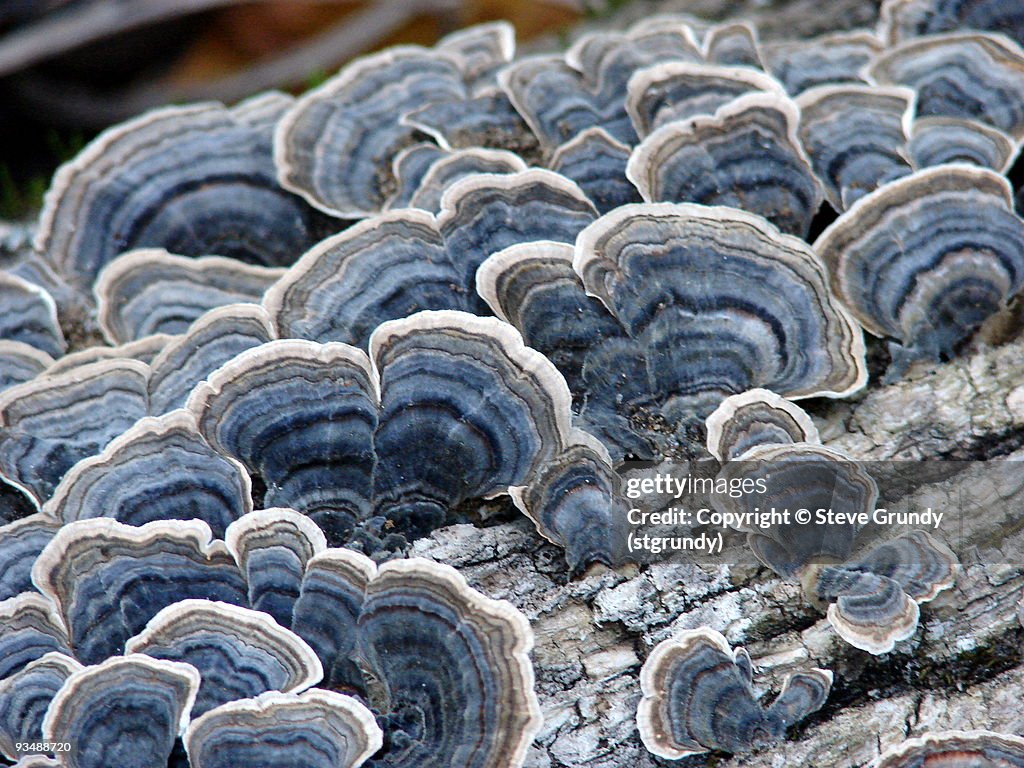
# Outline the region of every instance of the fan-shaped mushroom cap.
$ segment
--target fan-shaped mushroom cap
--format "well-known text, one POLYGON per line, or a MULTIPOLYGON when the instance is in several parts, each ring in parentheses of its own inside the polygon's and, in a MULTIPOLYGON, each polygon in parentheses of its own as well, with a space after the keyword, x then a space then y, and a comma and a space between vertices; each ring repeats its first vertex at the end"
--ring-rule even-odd
POLYGON ((94 290, 97 298, 99 322, 106 338, 114 344, 125 343, 158 333, 183 334, 192 323, 209 310, 228 304, 250 301, 259 302, 267 288, 284 274, 284 270, 246 264, 233 259, 212 256, 191 258, 173 255, 162 249, 139 249, 117 257, 100 272, 94 290))
POLYGON ((22 744, 42 742, 42 723, 48 706, 67 678, 82 667, 73 658, 57 652, 49 652, 27 665, 15 674, 0 680, 0 755, 15 761, 22 755, 29 753, 22 744))
POLYGON ((575 182, 593 203, 599 212, 604 213, 622 205, 641 201, 640 193, 626 177, 626 168, 631 151, 629 147, 613 138, 602 127, 593 127, 585 130, 555 150, 549 161, 550 168, 575 182))
POLYGON ((403 523, 401 527, 414 531, 440 524, 449 508, 468 498, 494 495, 526 481, 571 438, 571 397, 563 378, 544 356, 526 346, 515 328, 494 318, 481 318, 460 312, 422 312, 381 325, 370 339, 370 355, 379 378, 382 409, 375 440, 377 463, 374 479, 375 505, 380 514, 403 523))
POLYGON ((0 393, 9 388, 30 381, 53 364, 54 360, 50 355, 28 344, 22 342, 6 340, 0 340, 0 393))
POLYGON ((831 602, 827 611, 828 620, 840 637, 853 646, 877 655, 891 651, 897 642, 907 639, 916 631, 919 615, 918 605, 895 580, 869 572, 855 571, 840 567, 825 567, 816 577, 815 585, 817 597, 831 602))
POLYGON ((345 344, 316 344, 308 341, 280 340, 249 349, 223 365, 195 388, 186 407, 195 414, 200 432, 215 449, 242 462, 250 473, 260 476, 268 489, 264 504, 294 508, 323 520, 324 529, 348 528, 368 512, 373 452, 372 437, 377 421, 375 386, 366 354, 345 344))
POLYGON ((508 174, 526 171, 528 167, 519 156, 506 150, 475 148, 454 151, 431 164, 410 200, 410 206, 436 213, 440 213, 442 197, 447 188, 463 177, 478 174, 508 174))
POLYGON ((403 114, 426 105, 463 99, 467 92, 456 56, 415 46, 398 46, 351 61, 333 78, 301 97, 281 120, 275 137, 275 154, 281 185, 300 194, 315 207, 341 218, 360 218, 380 211, 395 187, 390 162, 399 150, 416 142, 416 131, 398 120, 403 114))
POLYGON ((324 672, 315 653, 300 637, 275 622, 265 613, 226 603, 197 599, 188 599, 165 607, 150 620, 143 631, 127 641, 124 652, 145 654, 153 658, 187 663, 199 670, 201 681, 192 712, 194 718, 231 701, 258 695, 267 691, 299 692, 320 681, 324 672))
POLYGON ((861 31, 832 33, 811 39, 764 44, 761 49, 762 56, 770 73, 781 81, 789 94, 795 96, 809 88, 822 85, 842 83, 866 83, 861 71, 884 49, 882 42, 872 33, 861 31))
POLYGON ((745 452, 761 445, 784 444, 803 442, 816 443, 820 442, 818 431, 810 417, 794 403, 766 389, 754 389, 728 397, 706 419, 707 439, 706 444, 709 452, 722 463, 741 457, 745 452))
POLYGON ((158 109, 106 131, 56 173, 44 205, 35 245, 66 279, 86 289, 100 270, 121 253, 135 248, 156 247, 189 256, 218 255, 267 266, 286 264, 320 237, 325 225, 317 213, 277 185, 271 151, 271 135, 275 121, 292 100, 280 94, 268 94, 230 110, 213 103, 158 109))
POLYGON ((693 202, 708 205, 727 205, 764 216, 784 232, 805 236, 821 202, 821 190, 796 133, 799 117, 796 106, 786 97, 766 93, 742 96, 719 108, 713 116, 665 124, 650 134, 634 149, 627 166, 627 175, 648 202, 693 202))
POLYGON ((702 44, 703 57, 710 63, 718 65, 751 67, 763 70, 763 64, 760 53, 757 31, 752 25, 742 22, 724 24, 713 27, 704 34, 702 44))
POLYGON ((929 168, 881 187, 855 204, 823 233, 813 247, 830 269, 832 287, 864 328, 873 334, 897 339, 903 347, 895 363, 901 366, 914 359, 952 354, 955 345, 1007 302, 1024 285, 1024 222, 1013 213, 1010 189, 1006 179, 989 170, 964 164, 929 168))
POLYGON ((52 357, 58 357, 63 354, 67 346, 59 325, 56 305, 53 299, 43 288, 9 272, 0 271, 0 306, 4 307, 0 318, 0 340, 23 342, 52 357))
POLYGON ((551 150, 570 140, 587 128, 600 126, 619 142, 632 143, 636 137, 625 108, 628 80, 635 70, 660 62, 674 60, 700 62, 702 58, 691 31, 681 23, 641 24, 624 34, 598 33, 581 37, 563 58, 553 56, 525 58, 511 64, 500 72, 499 81, 513 104, 539 138, 543 149, 551 150))
POLYGON ((582 370, 587 352, 605 338, 621 337, 624 331, 599 300, 586 294, 582 282, 572 267, 574 249, 572 245, 547 241, 537 241, 511 246, 490 256, 478 269, 476 277, 477 292, 497 316, 515 326, 522 334, 527 345, 541 352, 555 364, 565 377, 573 393, 583 393, 582 370))
POLYGON ((300 592, 301 583, 308 561, 327 547, 326 538, 320 528, 307 517, 292 510, 276 508, 255 511, 237 520, 228 527, 224 540, 246 577, 249 593, 249 603, 255 609, 269 614, 281 625, 286 627, 291 625, 294 603, 300 592))
POLYGON ((436 43, 435 50, 454 55, 458 59, 461 72, 471 88, 476 89, 493 85, 497 70, 513 58, 516 46, 514 26, 505 21, 493 22, 473 25, 448 34, 436 43))
POLYGON ((264 304, 282 336, 308 339, 320 342, 339 341, 365 348, 372 331, 383 322, 427 309, 469 309, 473 303, 463 286, 464 277, 459 258, 447 250, 433 216, 423 211, 402 209, 369 218, 322 242, 307 253, 265 295, 264 304))
POLYGON ((96 663, 122 650, 127 639, 140 631, 163 607, 187 598, 202 598, 246 605, 246 586, 237 565, 222 543, 212 541, 209 526, 198 520, 157 521, 135 528, 105 517, 68 523, 59 530, 36 561, 32 575, 33 581, 57 606, 69 634, 74 656, 84 663, 96 663), (160 589, 154 589, 152 581, 159 573, 160 589))
POLYGON ((0 601, 12 598, 24 592, 33 590, 31 575, 33 564, 60 527, 60 521, 42 513, 35 513, 9 523, 0 527, 0 601))
POLYGON ((443 149, 433 142, 425 141, 410 145, 397 153, 392 160, 392 174, 395 179, 395 190, 385 206, 385 210, 407 208, 410 204, 412 196, 418 188, 423 178, 436 161, 449 155, 451 150, 443 149))
POLYGON ((783 738, 786 728, 823 706, 831 687, 832 673, 819 668, 791 675, 772 706, 765 707, 755 698, 751 684, 750 658, 742 648, 733 650, 723 636, 708 627, 684 632, 658 645, 648 657, 641 670, 641 687, 643 694, 637 713, 637 723, 644 746, 658 757, 675 759, 712 750, 742 753, 766 746, 783 738))
POLYGON ((702 63, 671 61, 637 71, 629 81, 626 109, 639 136, 644 137, 667 123, 713 114, 722 106, 746 94, 763 92, 785 95, 781 84, 771 76, 745 67, 715 66, 702 63))
POLYGON ((705 416, 725 397, 762 385, 790 398, 816 395, 843 396, 859 389, 866 381, 863 340, 852 319, 830 295, 823 266, 805 243, 781 233, 759 217, 732 209, 691 204, 628 205, 606 215, 582 232, 577 241, 574 265, 589 293, 598 297, 646 351, 653 393, 669 414, 684 412, 705 416))
POLYGON ((210 711, 193 721, 183 738, 192 768, 236 768, 240 766, 261 766, 300 765, 306 768, 357 768, 382 747, 383 735, 371 712, 353 698, 328 691, 313 689, 300 694, 269 692, 252 699, 233 701, 210 711))
POLYGON ((106 446, 102 453, 82 460, 67 473, 44 508, 47 514, 64 523, 96 517, 109 517, 130 525, 139 526, 155 520, 200 519, 209 525, 214 536, 221 539, 228 524, 252 510, 251 484, 248 476, 238 463, 215 452, 197 431, 192 414, 178 409, 160 418, 144 418, 106 446))
POLYGON ((334 690, 353 691, 365 696, 367 687, 356 659, 357 624, 369 582, 376 576, 377 567, 368 557, 348 549, 332 548, 316 554, 307 562, 299 596, 293 608, 292 629, 314 649, 321 661, 324 671, 323 686, 334 690))
POLYGON ((0 601, 0 680, 15 674, 32 662, 51 652, 70 655, 70 645, 67 632, 61 618, 52 602, 36 592, 25 592, 15 597, 0 601))
POLYGON ((625 508, 621 492, 621 478, 613 469, 608 452, 597 440, 584 435, 546 463, 528 485, 511 489, 511 496, 517 508, 533 521, 540 535, 566 549, 566 558, 573 572, 578 573, 591 563, 600 562, 613 567, 624 562, 627 537, 625 508))
MULTIPOLYGON (((713 504, 718 508, 734 512, 748 512, 758 509, 827 509, 850 516, 873 510, 878 493, 877 485, 864 468, 836 451, 813 442, 756 446, 742 455, 739 460, 725 463, 720 476, 728 479, 743 478, 755 483, 758 478, 764 478, 764 491, 747 494, 740 498, 715 497, 713 504)), ((774 524, 766 528, 743 528, 748 534, 748 542, 759 559, 783 578, 798 578, 811 564, 844 562, 852 553, 860 526, 852 522, 807 523, 793 518, 789 524, 774 524)))
POLYGON ((1016 735, 1002 734, 984 730, 968 731, 948 731, 928 733, 921 737, 909 739, 883 752, 871 768, 917 768, 925 765, 940 768, 1019 768, 1024 765, 1024 739, 1016 735))
POLYGON ((880 84, 908 85, 917 92, 916 116, 946 116, 980 120, 1011 135, 1018 141, 1024 139, 1024 50, 1004 36, 976 33, 959 33, 933 36, 908 40, 887 51, 873 62, 867 72, 880 84))
POLYGON ((63 475, 78 460, 96 454, 111 440, 148 413, 147 382, 150 367, 136 360, 114 359, 83 366, 57 375, 40 377, 0 392, 0 469, 7 477, 29 490, 39 502, 48 498, 63 475))
POLYGON ((464 278, 460 284, 471 288, 474 284, 476 270, 488 256, 514 244, 539 240, 574 242, 579 232, 597 217, 597 211, 578 186, 567 178, 548 170, 532 169, 520 173, 504 175, 482 174, 463 178, 447 189, 442 198, 442 206, 437 222, 449 252, 462 270, 464 278))
POLYGON ((837 86, 822 86, 804 91, 796 100, 800 113, 799 135, 817 176, 821 180, 830 203, 838 211, 846 210, 855 201, 883 184, 911 173, 907 147, 913 110, 914 91, 904 88, 845 84, 837 86))
POLYGON ((910 157, 916 169, 943 164, 966 163, 990 168, 1000 173, 1006 173, 1012 165, 1018 153, 1017 145, 1007 134, 978 121, 961 118, 934 116, 916 119, 913 123, 912 135, 908 147, 910 157))
POLYGON ((534 677, 528 654, 533 644, 533 634, 524 616, 507 602, 490 599, 472 589, 454 568, 420 559, 386 562, 369 584, 358 623, 359 656, 380 684, 380 708, 388 712, 395 731, 391 733, 391 748, 381 760, 381 765, 438 767, 472 766, 521 766, 528 747, 543 722, 534 690, 534 677))
POLYGON ((184 733, 200 682, 199 673, 190 665, 134 654, 126 657, 111 658, 100 664, 83 668, 71 674, 51 702, 43 723, 44 741, 56 743, 68 743, 72 749, 61 756, 61 763, 68 768, 108 768, 115 765, 133 765, 142 768, 155 768, 166 766, 176 738, 184 733))
POLYGON ((999 0, 885 0, 881 9, 879 25, 880 34, 892 45, 909 38, 938 33, 970 29, 1003 33, 1024 46, 1024 9, 1016 3, 999 0))
POLYGON ((193 388, 219 367, 239 354, 276 338, 276 333, 272 320, 261 306, 253 304, 235 304, 216 308, 203 315, 190 326, 186 333, 171 341, 152 361, 148 385, 149 401, 149 412, 155 416, 184 406, 193 388))

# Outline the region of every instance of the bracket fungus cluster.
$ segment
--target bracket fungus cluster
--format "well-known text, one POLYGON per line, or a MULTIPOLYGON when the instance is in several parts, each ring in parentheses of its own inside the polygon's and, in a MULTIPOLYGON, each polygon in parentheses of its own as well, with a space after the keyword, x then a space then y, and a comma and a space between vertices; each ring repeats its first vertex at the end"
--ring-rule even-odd
POLYGON ((137 527, 104 518, 65 524, 36 560, 32 581, 38 588, 1 603, 0 754, 17 760, 25 742, 70 742, 69 766, 166 765, 172 750, 183 747, 193 766, 279 765, 356 766, 377 753, 373 765, 518 765, 541 722, 528 655, 534 638, 527 622, 513 606, 477 593, 450 567, 420 559, 397 560, 381 566, 350 550, 328 549, 323 535, 308 518, 288 509, 251 512, 230 524, 219 541, 201 521, 156 521, 137 527))
MULTIPOLYGON (((18 742, 65 739, 80 746, 58 764, 110 768, 132 750, 157 766, 521 766, 540 725, 528 621, 512 606, 477 593, 452 567, 408 557, 410 541, 448 524, 521 513, 564 552, 568 577, 627 563, 627 463, 717 458, 724 478, 772 477, 772 498, 721 499, 734 512, 753 505, 870 510, 878 486, 856 459, 824 445, 813 420, 792 400, 852 397, 868 384, 866 332, 891 342, 893 379, 912 363, 952 357, 1024 288, 1024 231, 1007 178, 1024 138, 1024 22, 1018 10, 982 0, 887 0, 879 29, 769 42, 745 23, 691 24, 679 16, 650 17, 624 30, 585 33, 563 53, 517 55, 512 29, 502 22, 459 31, 432 47, 398 46, 358 59, 301 98, 266 93, 232 107, 211 103, 162 108, 107 130, 58 171, 44 203, 33 251, 3 261, 0 295, 0 754, 25 766, 49 764, 47 755, 17 754, 18 742)), ((880 655, 917 630, 920 606, 952 585, 958 559, 938 538, 914 531, 860 548, 858 524, 742 529, 758 560, 802 592, 850 645, 880 655)), ((641 671, 640 739, 657 756, 760 750, 825 703, 833 677, 819 668, 794 674, 767 707, 753 692, 751 659, 706 627, 658 645, 641 671)), ((955 750, 1022 765, 1003 737, 955 734, 916 742, 883 758, 883 767, 918 765, 955 750)))
POLYGON ((863 525, 857 520, 877 507, 879 487, 866 469, 849 457, 821 444, 813 422, 798 406, 767 390, 755 390, 728 398, 707 419, 708 450, 723 462, 722 475, 731 479, 762 480, 764 491, 737 498, 716 499, 711 502, 724 511, 740 514, 759 509, 828 510, 833 514, 825 521, 791 519, 766 528, 746 527, 747 541, 757 558, 781 577, 801 584, 807 601, 827 611, 828 620, 839 636, 854 646, 874 654, 886 653, 917 630, 920 603, 931 601, 954 583, 959 560, 948 546, 923 530, 912 530, 875 544, 872 539, 860 539, 863 525))
POLYGON ((751 658, 743 648, 732 649, 722 635, 708 628, 686 631, 657 645, 648 657, 641 671, 642 698, 636 715, 640 736, 648 750, 663 758, 676 759, 713 750, 744 754, 783 739, 786 729, 824 706, 834 678, 830 671, 814 668, 791 675, 773 702, 766 707, 755 696, 752 685, 753 669, 751 658))

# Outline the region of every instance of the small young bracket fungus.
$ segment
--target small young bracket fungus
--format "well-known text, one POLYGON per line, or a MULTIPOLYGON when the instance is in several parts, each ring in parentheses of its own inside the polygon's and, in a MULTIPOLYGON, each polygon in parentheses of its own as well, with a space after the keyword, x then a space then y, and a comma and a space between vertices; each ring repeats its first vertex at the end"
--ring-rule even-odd
POLYGON ((398 46, 351 61, 334 77, 302 96, 280 121, 275 135, 275 157, 282 186, 303 196, 311 205, 340 218, 361 218, 380 211, 395 187, 389 164, 398 151, 416 142, 416 130, 400 122, 401 115, 430 104, 462 100, 468 93, 456 55, 414 46, 398 46))
POLYGON ((759 47, 758 34, 755 27, 742 21, 714 26, 703 35, 702 50, 705 60, 710 64, 764 69, 759 47))
POLYGON ((967 731, 944 731, 928 733, 923 736, 910 739, 888 749, 872 764, 872 768, 918 768, 924 766, 940 766, 946 768, 1021 768, 1024 764, 1024 739, 1016 735, 998 733, 985 730, 967 731))
POLYGON ((211 103, 155 110, 104 132, 57 172, 45 201, 35 245, 64 277, 80 288, 86 290, 103 267, 125 251, 153 246, 186 256, 220 255, 270 267, 287 264, 325 233, 325 224, 320 215, 277 185, 271 150, 273 124, 292 100, 282 94, 267 94, 230 109, 211 103))
POLYGON ((373 459, 372 435, 377 423, 377 404, 369 361, 364 352, 342 344, 321 345, 306 341, 280 340, 260 345, 233 358, 196 387, 186 407, 195 415, 200 432, 215 449, 240 461, 250 473, 260 476, 268 490, 263 504, 298 509, 318 519, 320 511, 329 517, 320 525, 326 530, 349 527, 368 513, 373 459))
POLYGON ((0 755, 10 760, 17 760, 20 756, 31 753, 25 746, 43 741, 42 725, 46 710, 56 694, 70 675, 83 667, 70 657, 58 652, 49 652, 27 665, 15 674, 0 680, 0 755))
POLYGON ((486 90, 495 85, 497 70, 512 60, 516 50, 515 30, 512 24, 505 21, 496 21, 488 23, 476 24, 450 33, 436 43, 435 49, 444 53, 451 54, 458 58, 463 76, 471 90, 486 90))
POLYGON ((888 184, 861 199, 823 233, 813 247, 830 270, 832 288, 868 332, 899 341, 894 350, 894 369, 898 374, 912 361, 953 355, 957 345, 991 315, 999 311, 1024 283, 1024 222, 1013 213, 1010 186, 1005 178, 989 170, 963 164, 930 168, 888 184))
POLYGON ((114 344, 122 344, 155 334, 180 334, 186 332, 191 324, 210 309, 238 302, 259 302, 267 288, 284 274, 284 269, 262 267, 243 263, 238 260, 212 256, 191 258, 173 255, 162 249, 139 249, 117 257, 100 272, 94 288, 98 306, 97 312, 101 328, 107 340, 114 344))
POLYGON ((637 711, 637 722, 641 739, 648 751, 660 757, 674 759, 715 750, 741 754, 768 746, 783 738, 787 728, 821 708, 828 697, 833 677, 830 671, 815 668, 790 675, 773 704, 765 706, 755 697, 751 681, 752 667, 750 659, 743 648, 732 649, 722 635, 707 627, 687 631, 661 643, 653 650, 642 667, 640 679, 643 695, 637 711))
POLYGON ((1002 33, 1024 46, 1024 8, 1017 3, 986 0, 885 0, 880 11, 879 34, 892 46, 906 39, 946 32, 969 29, 1002 33))
POLYGON ((707 438, 706 443, 708 451, 722 463, 739 458, 749 450, 764 445, 820 442, 818 431, 810 417, 794 403, 766 389, 753 389, 746 392, 728 397, 706 419, 707 438))
POLYGON ((890 652, 896 643, 913 635, 917 627, 920 603, 928 602, 953 585, 959 561, 949 548, 923 531, 913 531, 876 547, 861 559, 845 564, 821 569, 807 581, 813 597, 830 603, 827 613, 830 624, 845 641, 856 647, 876 655, 890 652))
POLYGON ((67 630, 53 603, 36 592, 25 592, 16 597, 0 601, 0 681, 18 672, 32 662, 50 653, 71 654, 67 630))
POLYGON ((601 127, 594 127, 585 130, 555 150, 548 163, 551 169, 574 181, 592 202, 600 213, 605 213, 622 205, 641 202, 640 193, 626 177, 626 168, 631 151, 629 147, 616 140, 601 127))
POLYGON ((719 108, 713 116, 699 116, 687 121, 667 123, 649 134, 633 151, 625 172, 647 202, 692 202, 707 205, 725 205, 762 215, 785 233, 806 236, 822 199, 821 188, 797 136, 799 113, 792 101, 778 94, 758 93, 739 97, 719 108))
POLYGON ((499 81, 512 103, 539 138, 543 149, 549 152, 591 127, 601 126, 616 140, 629 144, 635 142, 636 135, 625 109, 628 80, 636 70, 664 61, 700 62, 702 57, 691 30, 682 23, 642 23, 623 34, 597 33, 581 37, 563 57, 552 56, 525 58, 511 64, 499 73, 499 81))
POLYGON ((933 116, 959 117, 979 120, 1007 133, 1017 141, 1024 139, 1024 52, 1019 45, 1000 35, 976 33, 957 33, 908 40, 889 50, 876 59, 867 71, 878 84, 907 85, 917 92, 916 116, 920 117, 933 116))
POLYGON ((29 381, 51 366, 55 361, 50 355, 28 344, 22 342, 6 340, 0 340, 0 393, 7 389, 29 381))
POLYGON ((56 304, 51 296, 43 288, 9 272, 0 271, 0 305, 4 310, 0 317, 0 340, 4 340, 25 343, 52 357, 60 357, 67 347, 58 321, 56 304))
POLYGON ((213 541, 209 527, 199 520, 156 521, 136 528, 105 517, 68 523, 60 529, 40 555, 33 568, 32 577, 39 590, 57 606, 69 634, 75 658, 90 665, 121 652, 127 639, 141 631, 148 621, 166 606, 187 598, 201 598, 247 605, 247 589, 237 565, 222 543, 213 541), (160 574, 160 589, 153 589, 154 574, 160 574))
POLYGON ((50 704, 43 723, 43 741, 70 744, 71 750, 61 755, 61 764, 67 768, 109 768, 116 765, 129 765, 141 768, 165 768, 176 739, 184 733, 200 682, 199 672, 188 664, 154 659, 140 654, 108 659, 103 663, 78 670, 69 676, 50 704))
POLYGON ((113 359, 82 366, 58 375, 42 376, 0 392, 0 470, 11 480, 30 491, 37 501, 47 500, 65 472, 80 459, 96 454, 111 440, 148 413, 147 382, 150 368, 137 360, 113 359))
POLYGON ((945 164, 965 163, 993 169, 999 173, 1007 173, 1018 155, 1018 147, 1012 138, 1003 132, 978 121, 962 118, 934 116, 915 119, 913 123, 912 133, 908 148, 909 155, 916 169, 945 164))
POLYGON ((209 525, 215 537, 222 538, 229 523, 252 511, 251 484, 248 476, 237 462, 214 451, 197 431, 192 414, 178 409, 160 418, 144 418, 106 446, 102 453, 82 460, 66 474, 44 507, 44 512, 62 523, 106 516, 137 527, 155 520, 200 519, 209 525))
POLYGON ((273 766, 300 765, 304 768, 357 768, 382 747, 383 735, 371 712, 353 698, 328 691, 312 689, 300 694, 268 692, 251 699, 233 701, 210 711, 193 720, 183 738, 192 768, 237 768, 241 766, 273 766))
POLYGON ((308 561, 327 547, 325 535, 317 525, 307 517, 292 510, 273 508, 253 512, 231 524, 225 534, 225 542, 246 578, 249 594, 249 602, 253 609, 269 614, 282 626, 287 627, 291 624, 294 604, 300 592, 301 583, 308 561))
POLYGON ((315 653, 299 636, 279 625, 265 613, 226 603, 195 599, 188 599, 165 607, 150 620, 143 631, 126 642, 125 654, 138 653, 154 658, 187 663, 199 670, 201 681, 192 711, 193 718, 234 700, 258 695, 268 691, 299 692, 319 682, 323 676, 323 669, 315 653))
POLYGON ((800 113, 799 137, 811 160, 815 173, 822 182, 827 198, 836 211, 844 211, 857 200, 885 183, 910 174, 912 170, 907 151, 915 94, 908 88, 845 84, 836 86, 822 86, 804 91, 796 100, 800 113))
POLYGON ((601 218, 582 232, 576 243, 574 266, 588 292, 601 300, 645 353, 650 393, 669 418, 678 419, 682 413, 703 419, 724 397, 761 386, 792 398, 819 396, 841 397, 860 389, 866 381, 863 339, 855 323, 829 292, 824 268, 806 243, 781 233, 760 217, 733 209, 685 204, 626 205, 601 218))
POLYGON ((193 388, 219 367, 239 354, 278 337, 271 318, 259 304, 234 304, 212 309, 195 321, 184 334, 169 342, 151 362, 151 372, 148 383, 149 411, 150 415, 160 415, 184 406, 193 388))
POLYGON ((584 433, 577 442, 568 446, 540 469, 529 485, 511 489, 510 493, 517 508, 533 521, 542 536, 566 550, 566 559, 574 575, 592 563, 599 562, 614 568, 626 560, 625 546, 628 536, 626 512, 620 477, 613 469, 610 456, 602 444, 584 433))
POLYGON ((854 31, 833 33, 805 40, 762 44, 761 51, 768 71, 782 83, 789 94, 795 96, 808 89, 816 86, 843 83, 867 83, 862 74, 864 69, 884 48, 882 41, 870 32, 854 31))
POLYGON ((785 94, 781 84, 770 75, 744 67, 713 66, 703 63, 673 61, 659 64, 636 72, 629 80, 626 108, 637 134, 642 138, 668 123, 703 116, 711 116, 721 107, 742 96, 753 93, 773 93, 781 96, 785 94))
POLYGON ((433 216, 423 210, 401 209, 371 217, 322 242, 305 254, 265 296, 264 305, 283 337, 301 338, 321 342, 337 341, 365 348, 372 331, 384 321, 431 309, 470 309, 473 302, 462 287, 464 279, 459 257, 448 251, 433 216))
POLYGON ((42 513, 35 513, 0 527, 0 601, 12 598, 24 592, 33 590, 31 575, 33 564, 60 527, 60 521, 42 513))
POLYGON ((382 566, 369 584, 358 622, 358 655, 380 686, 378 708, 387 713, 394 730, 388 734, 390 747, 380 764, 388 766, 514 768, 522 765, 527 749, 543 722, 534 689, 534 673, 528 655, 534 639, 527 619, 509 603, 490 599, 469 587, 464 578, 451 567, 420 559, 390 561, 382 566))

